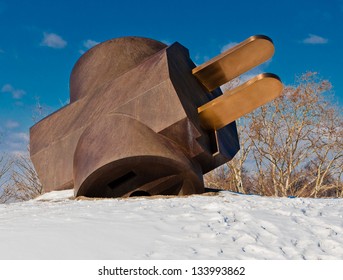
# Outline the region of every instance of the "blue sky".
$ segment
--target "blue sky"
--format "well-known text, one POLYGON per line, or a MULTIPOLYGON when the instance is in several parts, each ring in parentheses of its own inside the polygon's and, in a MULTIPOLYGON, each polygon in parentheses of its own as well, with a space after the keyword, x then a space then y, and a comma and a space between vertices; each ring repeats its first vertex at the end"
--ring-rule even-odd
POLYGON ((27 143, 29 127, 34 123, 32 116, 37 115, 34 111, 38 103, 51 112, 65 104, 69 97, 69 76, 73 66, 82 53, 94 44, 113 38, 125 36, 143 36, 169 43, 178 41, 189 49, 192 58, 198 65, 220 53, 222 49, 255 34, 263 34, 273 38, 276 50, 273 59, 258 70, 278 74, 286 85, 293 83, 295 76, 308 71, 316 71, 324 78, 330 80, 335 94, 342 107, 343 103, 343 0, 254 1, 249 0, 235 1, 199 1, 175 0, 171 1, 105 0, 90 1, 70 0, 49 1, 31 0, 0 0, 0 135, 0 151, 22 151, 27 143))

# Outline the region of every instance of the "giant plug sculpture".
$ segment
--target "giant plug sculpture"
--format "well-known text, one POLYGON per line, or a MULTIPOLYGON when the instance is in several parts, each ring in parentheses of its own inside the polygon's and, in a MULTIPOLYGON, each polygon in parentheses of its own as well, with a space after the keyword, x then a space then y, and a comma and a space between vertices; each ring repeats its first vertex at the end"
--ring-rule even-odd
POLYGON ((50 115, 33 126, 30 131, 30 151, 32 160, 45 191, 74 188, 75 196, 102 197, 126 197, 138 195, 184 195, 204 192, 203 174, 232 159, 239 149, 239 142, 235 124, 235 120, 280 95, 283 87, 278 77, 272 74, 261 74, 234 89, 222 93, 220 86, 270 58, 274 52, 273 42, 268 37, 259 35, 251 37, 200 66, 196 66, 191 60, 187 49, 177 42, 169 46, 154 40, 135 37, 126 37, 107 41, 96 46, 84 54, 75 65, 70 77, 70 104, 50 115))

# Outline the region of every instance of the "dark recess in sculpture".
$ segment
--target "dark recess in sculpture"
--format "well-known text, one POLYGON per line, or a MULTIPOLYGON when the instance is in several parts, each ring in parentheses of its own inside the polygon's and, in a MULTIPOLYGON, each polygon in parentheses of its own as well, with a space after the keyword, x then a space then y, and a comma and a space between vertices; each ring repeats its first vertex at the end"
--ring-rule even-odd
POLYGON ((30 131, 30 147, 31 157, 45 191, 60 190, 74 188, 75 196, 102 197, 123 197, 157 195, 184 195, 204 192, 203 175, 233 158, 239 149, 239 142, 234 120, 277 97, 282 92, 282 85, 278 77, 272 74, 261 74, 238 87, 223 93, 218 87, 268 59, 274 54, 273 42, 266 36, 259 35, 251 37, 245 41, 215 58, 197 67, 190 58, 188 50, 179 43, 175 43, 169 46, 154 40, 135 37, 126 37, 107 41, 92 48, 79 59, 72 72, 70 80, 70 104, 47 117, 32 127, 30 131))

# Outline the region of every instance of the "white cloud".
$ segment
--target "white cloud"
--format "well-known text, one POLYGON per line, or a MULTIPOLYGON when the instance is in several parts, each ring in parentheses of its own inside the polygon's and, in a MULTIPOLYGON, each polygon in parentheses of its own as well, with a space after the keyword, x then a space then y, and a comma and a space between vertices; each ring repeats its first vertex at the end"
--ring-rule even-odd
POLYGON ((305 44, 326 44, 328 43, 328 39, 317 35, 311 34, 309 34, 307 38, 305 38, 302 42, 305 44))
POLYGON ((20 99, 27 93, 23 90, 19 90, 17 89, 13 91, 12 92, 12 97, 15 99, 20 99))
POLYGON ((20 132, 19 133, 15 133, 11 134, 11 138, 16 141, 21 142, 27 143, 29 141, 29 137, 28 133, 20 132))
POLYGON ((83 47, 87 49, 86 50, 82 49, 81 49, 77 52, 79 52, 79 54, 83 55, 87 50, 88 49, 92 48, 93 47, 100 43, 101 42, 93 41, 95 40, 87 39, 89 40, 85 40, 83 43, 83 47))
POLYGON ((88 49, 91 48, 100 43, 101 42, 93 41, 95 40, 87 39, 89 40, 84 41, 83 46, 88 49))
POLYGON ((5 125, 5 127, 10 129, 14 128, 19 127, 20 124, 17 122, 13 120, 8 120, 5 125))
POLYGON ((231 48, 237 45, 239 43, 235 42, 231 42, 225 45, 221 48, 221 53, 222 53, 231 48))
POLYGON ((13 85, 7 84, 5 84, 2 88, 2 90, 0 91, 5 92, 11 92, 15 89, 11 86, 13 85))
POLYGON ((48 33, 44 32, 43 35, 43 39, 40 45, 43 46, 44 46, 57 49, 61 49, 66 47, 67 43, 62 37, 54 33, 48 33))
POLYGON ((24 90, 20 89, 15 89, 12 85, 8 84, 6 84, 2 87, 1 92, 6 93, 10 93, 14 99, 20 99, 27 93, 24 90))
POLYGON ((92 48, 93 47, 100 43, 101 42, 93 41, 95 40, 87 39, 89 40, 85 40, 83 43, 83 47, 87 49, 86 50, 82 49, 81 49, 77 52, 79 52, 79 54, 83 55, 87 50, 88 49, 92 48))
POLYGON ((24 132, 20 132, 14 133, 9 131, 5 134, 4 135, 4 140, 6 140, 2 143, 0 143, 1 145, 1 149, 9 153, 13 154, 18 153, 22 153, 27 152, 27 148, 29 143, 29 134, 24 132))
POLYGON ((5 53, 5 51, 4 50, 0 48, 0 53, 5 53))

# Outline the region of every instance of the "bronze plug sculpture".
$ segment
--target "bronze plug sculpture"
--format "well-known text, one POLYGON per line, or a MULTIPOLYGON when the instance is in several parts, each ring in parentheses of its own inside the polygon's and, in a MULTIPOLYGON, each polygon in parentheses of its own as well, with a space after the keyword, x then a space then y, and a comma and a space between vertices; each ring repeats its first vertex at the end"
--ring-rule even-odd
POLYGON ((239 142, 235 123, 236 119, 279 96, 283 87, 279 78, 272 74, 261 74, 236 88, 222 93, 220 86, 270 58, 274 52, 273 42, 267 36, 258 35, 249 38, 243 42, 200 66, 196 66, 190 58, 188 50, 179 43, 175 43, 169 46, 151 39, 135 37, 125 37, 107 41, 92 48, 79 59, 72 71, 70 81, 70 104, 62 108, 34 125, 30 131, 30 149, 31 157, 45 191, 60 190, 74 188, 75 196, 102 197, 126 197, 138 195, 184 195, 204 192, 203 175, 233 158, 239 149, 239 142))

